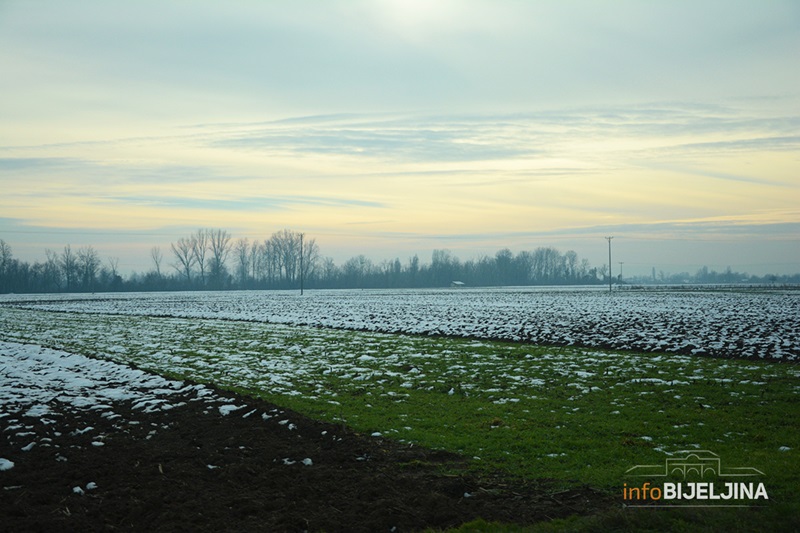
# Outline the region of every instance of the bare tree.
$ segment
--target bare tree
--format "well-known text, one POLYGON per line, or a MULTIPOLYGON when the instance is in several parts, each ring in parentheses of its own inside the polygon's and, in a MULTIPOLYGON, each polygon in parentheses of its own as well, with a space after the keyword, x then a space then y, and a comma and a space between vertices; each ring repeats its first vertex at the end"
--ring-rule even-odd
POLYGON ((150 253, 151 258, 153 261, 155 269, 155 272, 158 278, 161 278, 161 267, 160 267, 163 257, 160 247, 156 246, 151 248, 150 253))
POLYGON ((513 261, 515 273, 515 279, 512 284, 526 284, 530 283, 532 269, 534 262, 534 257, 532 253, 527 251, 522 251, 517 254, 513 261))
POLYGON ((71 291, 74 287, 77 275, 77 259, 71 249, 71 247, 68 243, 65 247, 59 261, 59 265, 62 271, 66 284, 66 290, 71 291))
POLYGON ((209 268, 210 280, 215 288, 221 288, 227 272, 225 264, 228 255, 231 249, 230 236, 226 230, 219 229, 215 230, 209 230, 206 232, 208 243, 208 249, 211 253, 209 268))
POLYGON ((208 246, 208 232, 204 229, 198 229, 194 236, 192 236, 193 253, 198 267, 202 285, 205 286, 206 282, 206 274, 207 266, 205 258, 208 246))
POLYGON ((176 258, 176 263, 173 264, 173 267, 186 278, 187 283, 191 284, 192 269, 195 263, 196 259, 194 252, 194 245, 193 240, 181 237, 176 243, 172 243, 171 246, 173 252, 176 258))
POLYGON ((109 268, 110 273, 113 279, 118 276, 118 272, 119 258, 117 257, 109 257, 107 260, 109 268))
POLYGON ((578 276, 578 254, 572 250, 568 250, 564 255, 564 273, 567 280, 572 281, 576 280, 578 276))
POLYGON ((275 239, 271 238, 264 241, 262 251, 263 274, 263 278, 269 285, 273 285, 279 277, 280 271, 280 267, 278 247, 275 239))
POLYGON ((264 263, 263 244, 261 244, 257 241, 253 241, 250 250, 249 261, 250 259, 250 271, 254 281, 258 281, 262 275, 262 271, 264 263))
POLYGON ((322 274, 322 278, 325 282, 329 283, 335 280, 335 279, 338 274, 338 268, 335 264, 334 260, 330 257, 325 257, 322 261, 322 267, 321 265, 322 274))
POLYGON ((278 271, 282 280, 286 282, 291 282, 295 281, 299 264, 300 244, 300 234, 287 229, 284 229, 273 234, 270 240, 273 252, 277 261, 278 271))
POLYGON ((0 292, 6 292, 7 288, 9 284, 8 275, 13 257, 11 247, 4 240, 0 239, 0 292))
POLYGON ((534 282, 539 283, 554 281, 557 278, 561 260, 561 255, 557 250, 551 247, 538 247, 533 254, 532 276, 534 282))
POLYGON ((56 290, 62 290, 62 281, 63 281, 58 254, 50 249, 45 250, 46 259, 44 271, 45 283, 47 287, 51 287, 56 290))
POLYGON ((84 290, 94 290, 97 273, 101 265, 101 260, 96 250, 91 246, 85 246, 78 249, 77 256, 78 266, 82 282, 82 286, 84 290))
POLYGON ((249 242, 247 238, 239 238, 233 246, 237 262, 236 269, 236 275, 238 279, 240 287, 245 288, 247 285, 250 278, 251 267, 250 246, 249 242))
POLYGON ((366 279, 374 273, 374 266, 371 260, 362 254, 349 259, 342 265, 341 270, 346 281, 356 287, 363 287, 366 279))
POLYGON ((12 257, 12 251, 11 246, 7 244, 4 240, 0 239, 0 274, 4 273, 10 265, 12 257))
POLYGON ((305 239, 303 243, 302 258, 303 258, 302 265, 303 272, 302 273, 304 279, 307 280, 313 277, 318 266, 320 256, 318 247, 314 239, 305 239))

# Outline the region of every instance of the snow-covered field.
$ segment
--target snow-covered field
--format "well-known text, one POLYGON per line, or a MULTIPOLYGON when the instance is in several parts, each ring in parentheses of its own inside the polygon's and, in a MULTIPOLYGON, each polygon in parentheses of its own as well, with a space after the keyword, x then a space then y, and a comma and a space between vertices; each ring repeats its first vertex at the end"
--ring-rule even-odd
MULTIPOLYGON (((572 468, 586 468, 586 455, 605 462, 608 448, 598 451, 594 433, 612 431, 611 446, 641 446, 662 453, 749 441, 755 430, 773 449, 792 451, 792 434, 772 421, 798 393, 797 365, 697 357, 690 354, 640 353, 602 350, 590 347, 543 347, 530 344, 359 331, 298 325, 305 319, 316 326, 375 330, 403 322, 389 310, 419 317, 416 333, 459 327, 473 337, 488 327, 496 338, 503 329, 503 322, 487 323, 489 316, 517 317, 518 324, 568 331, 566 316, 584 317, 587 305, 609 314, 624 302, 637 302, 640 314, 660 300, 683 325, 703 318, 696 301, 718 306, 736 295, 695 294, 682 295, 604 295, 600 293, 498 291, 344 292, 290 293, 206 293, 30 298, 27 303, 0 305, 0 426, 11 447, 0 455, 0 469, 16 469, 29 450, 50 447, 66 461, 77 430, 86 450, 109 450, 115 433, 129 431, 139 412, 166 411, 172 416, 202 401, 213 413, 275 425, 281 431, 298 435, 304 426, 278 412, 259 412, 213 395, 210 388, 186 383, 204 383, 251 393, 285 407, 310 410, 329 421, 346 424, 372 436, 406 442, 441 442, 443 412, 454 410, 447 435, 469 435, 477 428, 489 428, 475 440, 457 444, 475 458, 502 452, 502 459, 559 473, 569 460, 572 468), (113 423, 105 434, 96 423, 77 425, 90 411, 113 423), (538 324, 526 312, 547 320, 546 301, 564 324, 538 324), (509 460, 507 446, 520 439, 535 440, 509 460), (187 381, 175 381, 133 370, 129 366, 187 381), (461 323, 447 316, 461 307, 461 323), (751 414, 762 424, 753 431, 751 414), (746 415, 730 415, 737 408, 746 415)), ((797 349, 796 318, 784 315, 783 295, 741 295, 738 317, 753 317, 726 326, 735 343, 757 328, 768 312, 782 321, 787 341, 784 352, 797 349), (744 313, 744 303, 761 305, 762 316, 744 313)), ((285 465, 318 464, 312 453, 307 464, 302 456, 287 457, 285 465)), ((574 319, 573 343, 589 327, 574 319)), ((706 331, 719 326, 706 319, 706 331)), ((158 437, 166 426, 152 427, 158 437)), ((85 480, 77 488, 91 491, 85 480)))
MULTIPOLYGON (((420 416, 407 402, 416 391, 453 398, 468 397, 487 404, 535 407, 555 401, 553 409, 571 418, 577 404, 592 395, 614 393, 611 402, 581 407, 603 417, 627 417, 652 408, 652 395, 701 406, 706 411, 724 407, 696 392, 696 384, 715 383, 724 393, 724 402, 760 399, 768 382, 799 375, 794 366, 696 357, 690 355, 617 353, 584 348, 543 348, 518 344, 359 332, 214 319, 160 318, 141 316, 103 316, 74 313, 47 313, 10 309, 0 312, 0 338, 55 347, 60 351, 28 346, 0 353, 0 357, 21 354, 22 362, 13 360, 5 371, 0 364, 0 395, 12 395, 27 410, 46 409, 45 399, 76 396, 78 404, 93 404, 102 409, 108 398, 133 395, 140 408, 165 409, 172 404, 161 396, 181 384, 150 377, 152 391, 142 390, 140 373, 117 367, 113 362, 133 365, 161 375, 180 375, 192 381, 263 392, 271 397, 295 398, 337 406, 353 396, 394 405, 403 415, 379 428, 382 434, 402 439, 414 432, 420 416), (81 351, 108 360, 101 361, 70 355, 81 351)), ((651 443, 659 449, 674 448, 681 435, 668 434, 651 443)))
MULTIPOLYGON (((80 411, 93 411, 113 423, 115 431, 122 431, 131 420, 119 411, 128 408, 146 413, 157 411, 167 411, 184 404, 185 400, 203 402, 210 409, 219 409, 221 414, 227 414, 245 407, 233 405, 207 387, 163 378, 113 361, 91 358, 81 355, 34 345, 0 341, 0 424, 5 437, 15 444, 15 457, 0 457, 0 471, 13 469, 18 455, 28 452, 37 446, 65 450, 56 456, 56 461, 67 461, 69 453, 61 441, 77 434, 90 436, 89 446, 104 447, 105 434, 91 426, 75 428, 70 435, 65 435, 63 420, 80 411)), ((150 435, 161 429, 153 428, 150 435)))
POLYGON ((336 328, 377 332, 451 336, 571 346, 575 345, 616 349, 776 360, 797 360, 800 356, 800 292, 784 292, 606 292, 597 290, 509 288, 505 289, 308 291, 301 297, 297 292, 218 292, 5 296, 0 299, 0 304, 23 308, 89 313, 224 319, 336 328))

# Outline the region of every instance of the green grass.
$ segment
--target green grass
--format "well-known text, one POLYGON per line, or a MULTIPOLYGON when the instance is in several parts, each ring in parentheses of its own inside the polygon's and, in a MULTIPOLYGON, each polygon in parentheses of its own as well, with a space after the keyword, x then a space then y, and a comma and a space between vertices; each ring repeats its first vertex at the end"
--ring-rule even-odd
MULTIPOLYGON (((603 514, 541 524, 531 531, 691 530, 783 528, 800 510, 795 491, 800 484, 800 462, 796 459, 800 433, 796 420, 800 370, 795 365, 656 354, 628 353, 576 348, 553 348, 511 343, 351 332, 228 321, 66 314, 0 308, 0 339, 35 343, 132 364, 171 377, 209 383, 270 401, 316 418, 344 424, 364 433, 380 432, 384 437, 454 451, 471 458, 475 470, 500 470, 529 479, 555 479, 563 486, 586 484, 620 496, 620 508, 603 514), (763 471, 770 501, 761 509, 622 510, 621 490, 629 467, 641 464, 663 464, 668 453, 689 449, 712 450, 729 466, 751 466, 763 471)), ((460 531, 478 531, 500 525, 473 524, 460 531)))

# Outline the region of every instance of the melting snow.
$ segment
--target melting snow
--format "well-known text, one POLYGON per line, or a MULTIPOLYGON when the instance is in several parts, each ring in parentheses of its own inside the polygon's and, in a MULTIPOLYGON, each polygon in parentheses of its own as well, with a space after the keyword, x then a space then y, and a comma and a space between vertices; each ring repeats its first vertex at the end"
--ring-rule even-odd
MULTIPOLYGON (((522 299, 518 289, 499 289, 392 291, 316 291, 307 298, 285 298, 277 292, 148 293, 109 295, 100 300, 87 295, 47 295, 47 301, 37 301, 41 296, 14 296, 14 307, 57 310, 70 312, 229 319, 395 333, 432 334, 525 341, 534 343, 595 346, 616 349, 674 352, 791 360, 800 357, 800 342, 795 334, 800 308, 800 295, 782 292, 653 292, 621 291, 611 299, 601 290, 527 290, 522 299)), ((130 346, 111 343, 105 353, 123 355, 130 352, 130 346)), ((376 357, 363 353, 357 360, 368 364, 376 357)))
POLYGON ((223 405, 218 408, 220 413, 222 416, 226 416, 230 414, 232 412, 241 409, 246 406, 227 405, 223 405))

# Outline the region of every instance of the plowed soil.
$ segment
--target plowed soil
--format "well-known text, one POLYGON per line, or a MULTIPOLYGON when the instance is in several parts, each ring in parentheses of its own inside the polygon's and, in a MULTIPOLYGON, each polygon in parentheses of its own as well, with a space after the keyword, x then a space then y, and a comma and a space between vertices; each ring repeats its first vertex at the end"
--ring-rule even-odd
POLYGON ((174 399, 175 408, 150 412, 122 403, 114 403, 115 418, 92 409, 59 411, 57 403, 51 403, 48 418, 31 418, 22 413, 7 413, 0 421, 0 457, 13 458, 14 467, 0 473, 0 531, 413 531, 448 528, 477 519, 525 524, 576 514, 588 514, 614 505, 609 497, 586 488, 558 492, 549 481, 523 481, 498 474, 481 476, 468 472, 465 459, 455 455, 359 434, 339 425, 318 422, 259 400, 217 391, 240 409, 227 412, 189 396, 174 399), (38 443, 26 451, 20 451, 28 440, 38 443), (9 430, 12 423, 24 425, 23 430, 9 430))

